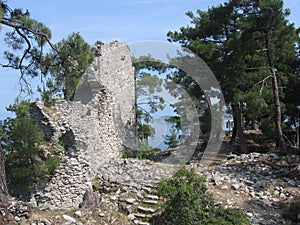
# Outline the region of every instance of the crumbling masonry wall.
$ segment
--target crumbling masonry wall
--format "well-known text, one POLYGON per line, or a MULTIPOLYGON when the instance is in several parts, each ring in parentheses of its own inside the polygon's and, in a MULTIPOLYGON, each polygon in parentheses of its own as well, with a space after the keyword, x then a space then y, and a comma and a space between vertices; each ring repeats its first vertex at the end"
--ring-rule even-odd
POLYGON ((132 64, 129 47, 121 42, 115 41, 105 45, 99 43, 94 46, 92 50, 95 52, 96 57, 94 61, 87 71, 82 80, 81 84, 77 90, 73 101, 79 101, 84 104, 88 103, 90 98, 91 100, 103 85, 108 91, 112 93, 114 98, 113 117, 122 146, 132 151, 136 150, 135 129, 135 87, 134 68, 132 64))
POLYGON ((57 168, 56 174, 52 177, 50 182, 44 190, 39 190, 34 196, 38 201, 50 206, 60 208, 69 208, 77 205, 82 201, 82 197, 86 190, 91 190, 92 186, 91 180, 96 176, 100 167, 107 164, 113 160, 121 159, 121 151, 125 149, 135 150, 135 95, 134 72, 131 61, 130 52, 128 46, 118 41, 105 45, 99 44, 94 47, 96 58, 85 73, 72 102, 60 100, 51 108, 46 107, 40 102, 31 105, 31 113, 32 117, 40 126, 44 130, 46 138, 51 141, 57 154, 61 155, 63 159, 63 163, 57 168))

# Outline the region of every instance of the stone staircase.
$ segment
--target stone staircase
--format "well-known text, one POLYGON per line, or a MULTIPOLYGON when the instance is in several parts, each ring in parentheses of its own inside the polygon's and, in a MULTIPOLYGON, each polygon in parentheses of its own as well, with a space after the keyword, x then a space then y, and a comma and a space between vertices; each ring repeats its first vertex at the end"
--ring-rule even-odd
POLYGON ((128 215, 128 219, 132 221, 132 224, 143 225, 150 225, 150 219, 154 216, 158 215, 160 212, 161 207, 164 202, 164 199, 160 198, 159 196, 155 195, 153 191, 153 187, 149 188, 150 187, 144 187, 141 191, 137 192, 135 197, 127 198, 121 197, 120 199, 120 203, 119 207, 128 215))
POLYGON ((117 208, 123 215, 127 215, 127 218, 131 225, 132 224, 145 225, 150 224, 152 217, 160 214, 162 206, 165 202, 165 200, 155 194, 155 191, 157 186, 157 182, 150 184, 145 184, 141 186, 123 183, 111 182, 98 178, 98 180, 93 180, 93 191, 98 194, 101 200, 102 206, 107 211, 115 210, 117 208))

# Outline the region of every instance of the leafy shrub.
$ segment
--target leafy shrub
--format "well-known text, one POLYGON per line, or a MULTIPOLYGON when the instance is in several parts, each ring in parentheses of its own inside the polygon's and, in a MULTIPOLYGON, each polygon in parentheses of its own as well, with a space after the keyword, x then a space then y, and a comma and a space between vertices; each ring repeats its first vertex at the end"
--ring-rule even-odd
POLYGON ((215 224, 230 225, 237 225, 250 224, 247 218, 240 211, 232 209, 225 209, 222 207, 215 206, 212 194, 207 191, 207 187, 205 185, 205 179, 199 176, 192 170, 188 170, 182 167, 178 172, 174 174, 172 178, 160 182, 157 189, 157 194, 164 197, 167 201, 166 202, 161 216, 153 219, 153 224, 163 224, 186 225, 204 224, 205 225, 215 224))
POLYGON ((170 135, 166 135, 165 138, 165 139, 164 143, 170 147, 168 148, 174 148, 178 146, 180 142, 178 137, 178 133, 174 125, 171 127, 171 131, 170 135))
POLYGON ((154 153, 154 151, 150 145, 146 142, 142 141, 139 141, 138 146, 138 158, 141 159, 145 159, 150 158, 148 157, 154 153))
POLYGON ((264 120, 263 120, 260 127, 262 131, 267 137, 272 138, 276 137, 275 129, 275 125, 274 122, 266 119, 264 120))
POLYGON ((5 159, 8 187, 10 194, 21 199, 28 200, 31 191, 32 191, 38 186, 45 184, 48 177, 54 173, 55 169, 60 162, 60 158, 57 156, 43 157, 43 150, 41 149, 41 145, 45 144, 44 135, 36 123, 34 123, 30 117, 29 112, 29 102, 24 101, 8 107, 8 110, 16 114, 15 118, 9 118, 0 123, 0 134, 3 138, 2 141, 3 150, 5 154, 5 159))
POLYGON ((42 163, 39 167, 39 171, 38 175, 41 177, 49 175, 54 175, 55 171, 55 170, 57 167, 62 161, 61 157, 54 155, 50 156, 49 156, 46 161, 42 163))
POLYGON ((77 87, 84 73, 88 67, 92 62, 94 58, 94 53, 92 53, 90 45, 87 43, 79 33, 74 32, 65 39, 63 39, 55 45, 56 50, 53 50, 46 55, 44 65, 45 75, 47 79, 45 86, 39 89, 42 99, 49 105, 53 104, 54 98, 63 94, 65 100, 73 100, 75 93, 77 87))

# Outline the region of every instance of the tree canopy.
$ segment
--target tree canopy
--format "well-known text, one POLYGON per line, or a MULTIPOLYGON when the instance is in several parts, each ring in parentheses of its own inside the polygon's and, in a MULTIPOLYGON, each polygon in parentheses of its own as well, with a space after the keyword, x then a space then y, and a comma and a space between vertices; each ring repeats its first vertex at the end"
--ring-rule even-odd
POLYGON ((235 129, 233 137, 237 136, 242 152, 248 152, 243 132, 243 125, 242 114, 250 124, 259 121, 262 125, 271 121, 278 147, 284 148, 284 136, 282 132, 283 117, 282 112, 289 114, 284 109, 285 92, 293 90, 286 81, 290 79, 299 81, 299 55, 297 55, 297 43, 299 43, 299 30, 286 19, 289 14, 289 10, 283 10, 283 1, 277 0, 260 1, 256 0, 231 0, 223 4, 210 8, 206 11, 197 10, 197 16, 192 12, 186 12, 191 20, 191 26, 181 27, 179 31, 168 32, 169 41, 179 43, 200 56, 212 69, 220 84, 227 104, 231 107, 234 119, 235 129))
POLYGON ((46 150, 42 148, 46 146, 44 138, 44 134, 39 127, 31 118, 29 112, 29 106, 31 104, 27 101, 23 101, 9 106, 7 110, 15 113, 15 118, 9 118, 3 121, 0 121, 0 135, 2 138, 3 151, 5 152, 6 172, 9 190, 13 196, 22 198, 28 200, 31 192, 38 186, 42 186, 47 180, 49 175, 53 174, 56 167, 61 161, 59 157, 54 155, 45 154, 46 150))
POLYGON ((73 99, 77 86, 82 76, 85 72, 88 67, 92 62, 94 58, 94 54, 92 53, 90 45, 84 41, 83 37, 77 32, 74 32, 67 37, 67 39, 64 39, 54 45, 55 49, 45 55, 45 62, 43 65, 43 74, 47 79, 43 89, 41 88, 38 90, 42 93, 42 97, 46 100, 50 99, 54 96, 59 94, 63 94, 64 99, 71 100, 73 99))
POLYGON ((22 90, 26 91, 30 90, 30 85, 26 78, 27 77, 35 77, 39 75, 40 65, 44 63, 43 51, 46 44, 48 44, 51 48, 56 49, 50 40, 52 35, 50 29, 42 23, 31 18, 30 13, 21 9, 11 9, 6 2, 1 0, 0 3, 0 25, 7 27, 9 31, 5 33, 5 41, 9 49, 3 52, 7 63, 0 63, 1 67, 8 67, 19 70, 21 75, 19 80, 23 83, 22 90))
POLYGON ((65 99, 72 100, 76 88, 82 75, 93 60, 93 54, 88 43, 85 42, 78 32, 74 32, 64 39, 55 44, 51 42, 51 32, 49 28, 42 23, 31 18, 29 11, 20 9, 11 9, 6 1, 0 0, 0 25, 7 27, 9 31, 5 33, 5 41, 8 47, 4 52, 6 63, 0 63, 1 66, 16 69, 20 71, 21 91, 32 93, 32 89, 27 79, 39 76, 44 83, 39 89, 43 100, 50 101, 51 97, 56 96, 62 93, 65 99))

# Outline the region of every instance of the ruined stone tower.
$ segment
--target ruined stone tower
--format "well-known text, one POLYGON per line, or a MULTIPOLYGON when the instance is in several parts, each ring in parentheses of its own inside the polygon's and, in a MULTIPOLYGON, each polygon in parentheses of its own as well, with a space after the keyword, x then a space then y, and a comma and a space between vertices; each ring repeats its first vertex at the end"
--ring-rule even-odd
POLYGON ((80 83, 77 90, 73 102, 68 102, 60 99, 52 108, 45 107, 41 101, 31 105, 31 114, 34 120, 38 123, 45 133, 46 138, 53 143, 56 154, 61 155, 63 161, 57 169, 55 174, 48 185, 44 190, 40 190, 35 194, 35 198, 45 204, 60 208, 69 208, 80 203, 85 192, 92 189, 92 180, 99 172, 99 168, 121 158, 121 153, 124 149, 133 151, 136 150, 135 141, 135 87, 134 70, 131 60, 130 51, 127 45, 117 41, 104 45, 99 43, 92 48, 96 56, 94 62, 89 66, 80 83))
POLYGON ((131 59, 129 47, 123 43, 118 41, 114 41, 104 46, 100 41, 93 48, 96 58, 85 74, 82 81, 75 94, 74 101, 79 101, 84 104, 90 102, 99 91, 103 87, 113 94, 114 100, 113 117, 117 130, 121 139, 121 144, 128 149, 134 150, 136 149, 135 134, 135 85, 134 70, 131 59))

